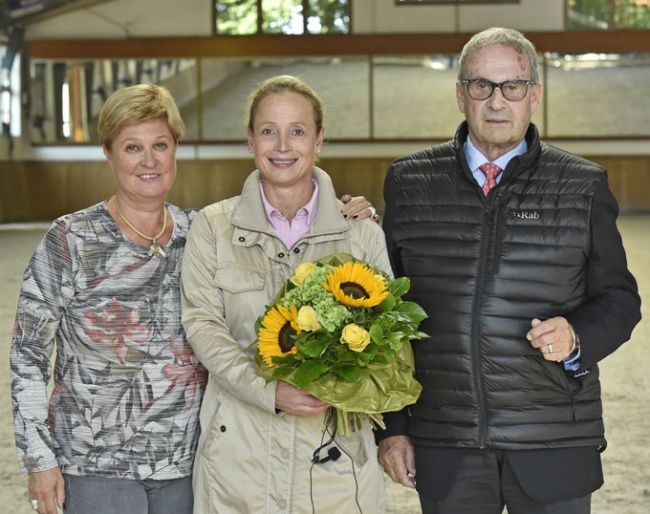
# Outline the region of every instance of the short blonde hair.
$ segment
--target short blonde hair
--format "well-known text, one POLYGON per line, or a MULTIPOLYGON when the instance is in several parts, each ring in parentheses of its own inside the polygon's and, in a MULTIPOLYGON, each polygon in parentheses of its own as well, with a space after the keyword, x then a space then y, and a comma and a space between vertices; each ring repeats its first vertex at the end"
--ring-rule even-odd
POLYGON ((185 125, 182 119, 177 106, 169 90, 162 86, 147 84, 138 84, 118 89, 108 97, 99 115, 97 130, 100 144, 110 149, 113 141, 124 126, 161 118, 166 120, 174 138, 178 143, 185 133, 185 125))
POLYGON ((247 113, 248 113, 247 127, 252 131, 254 127, 255 118, 261 101, 268 96, 274 94, 288 92, 292 92, 297 93, 303 96, 312 104, 317 132, 320 132, 323 126, 325 113, 322 101, 313 89, 309 85, 299 78, 289 75, 280 75, 268 79, 263 82, 251 93, 249 97, 247 113))

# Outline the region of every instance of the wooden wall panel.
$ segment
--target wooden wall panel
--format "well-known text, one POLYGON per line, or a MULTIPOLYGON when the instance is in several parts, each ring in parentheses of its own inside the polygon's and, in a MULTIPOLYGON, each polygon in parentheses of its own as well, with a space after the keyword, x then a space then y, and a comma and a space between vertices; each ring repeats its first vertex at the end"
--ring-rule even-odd
POLYGON ((199 208, 216 201, 240 194, 244 181, 253 168, 251 162, 239 160, 224 160, 218 161, 203 160, 199 161, 179 161, 176 181, 173 188, 168 197, 170 202, 185 208, 199 208))
POLYGON ((29 221, 51 220, 63 214, 77 210, 105 199, 114 189, 114 181, 106 164, 101 162, 41 162, 22 161, 15 163, 9 162, 3 164, 0 174, 0 222, 29 221))
POLYGON ((608 171, 608 178, 610 186, 619 203, 622 211, 650 211, 650 157, 636 156, 614 156, 610 157, 596 156, 587 158, 604 166, 608 171))
MULTIPOLYGON (((58 216, 74 211, 103 200, 113 194, 115 187, 112 176, 105 162, 33 162, 23 161, 3 163, 0 173, 0 222, 14 222, 51 220, 58 216)), ((185 208, 199 208, 210 203, 239 194, 244 181, 253 168, 252 160, 202 160, 198 161, 179 161, 176 182, 168 198, 170 202, 185 208)), ((383 181, 392 158, 346 158, 342 159, 322 159, 321 166, 331 175, 338 194, 365 195, 377 208, 378 212, 383 213, 383 181)), ((610 186, 620 205, 622 212, 650 211, 650 156, 622 156, 604 157, 590 157, 608 169, 610 186)))

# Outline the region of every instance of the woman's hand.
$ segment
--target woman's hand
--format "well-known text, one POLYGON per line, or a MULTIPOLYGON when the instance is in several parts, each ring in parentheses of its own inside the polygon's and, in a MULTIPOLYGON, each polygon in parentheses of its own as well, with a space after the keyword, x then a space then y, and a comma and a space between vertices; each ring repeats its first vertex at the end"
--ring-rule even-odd
POLYGON ((41 472, 31 472, 28 476, 28 493, 30 501, 36 501, 37 509, 34 510, 40 514, 57 514, 58 509, 64 509, 65 497, 65 485, 61 470, 57 467, 41 472))
POLYGON ((275 403, 276 409, 299 416, 308 416, 322 412, 329 408, 329 404, 294 386, 286 382, 278 381, 276 388, 275 403))
POLYGON ((376 212, 375 207, 363 196, 359 196, 353 197, 348 194, 344 194, 341 198, 341 200, 344 204, 341 211, 345 219, 350 218, 356 220, 364 219, 369 217, 374 221, 379 221, 380 217, 376 212))

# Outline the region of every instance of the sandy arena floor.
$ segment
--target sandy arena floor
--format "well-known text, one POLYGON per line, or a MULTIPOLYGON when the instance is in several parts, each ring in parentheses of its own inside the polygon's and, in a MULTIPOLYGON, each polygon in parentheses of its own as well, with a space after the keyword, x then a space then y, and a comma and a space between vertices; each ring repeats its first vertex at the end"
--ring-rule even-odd
MULTIPOLYGON (((650 388, 650 295, 650 215, 629 215, 621 217, 619 225, 625 241, 631 270, 636 275, 640 289, 646 300, 643 307, 644 319, 634 332, 632 340, 602 363, 601 368, 606 425, 609 448, 603 455, 605 474, 605 486, 594 495, 592 511, 596 514, 644 514, 650 511, 650 405, 648 395, 650 388)), ((0 426, 0 512, 10 514, 29 514, 33 512, 27 500, 26 477, 19 474, 16 461, 9 389, 8 357, 15 308, 23 271, 28 260, 46 227, 0 226, 0 369, 5 370, 0 376, 0 419, 5 420, 0 426)), ((387 482, 389 514, 420 514, 419 506, 415 492, 387 482)))

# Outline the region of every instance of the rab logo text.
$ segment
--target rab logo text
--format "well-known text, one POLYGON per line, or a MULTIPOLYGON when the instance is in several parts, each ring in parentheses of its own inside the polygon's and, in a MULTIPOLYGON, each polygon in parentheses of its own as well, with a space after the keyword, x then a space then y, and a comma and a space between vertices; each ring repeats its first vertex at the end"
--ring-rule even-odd
POLYGON ((537 211, 527 211, 519 210, 517 211, 512 211, 513 217, 519 218, 522 219, 527 219, 536 220, 541 218, 541 214, 537 211))

